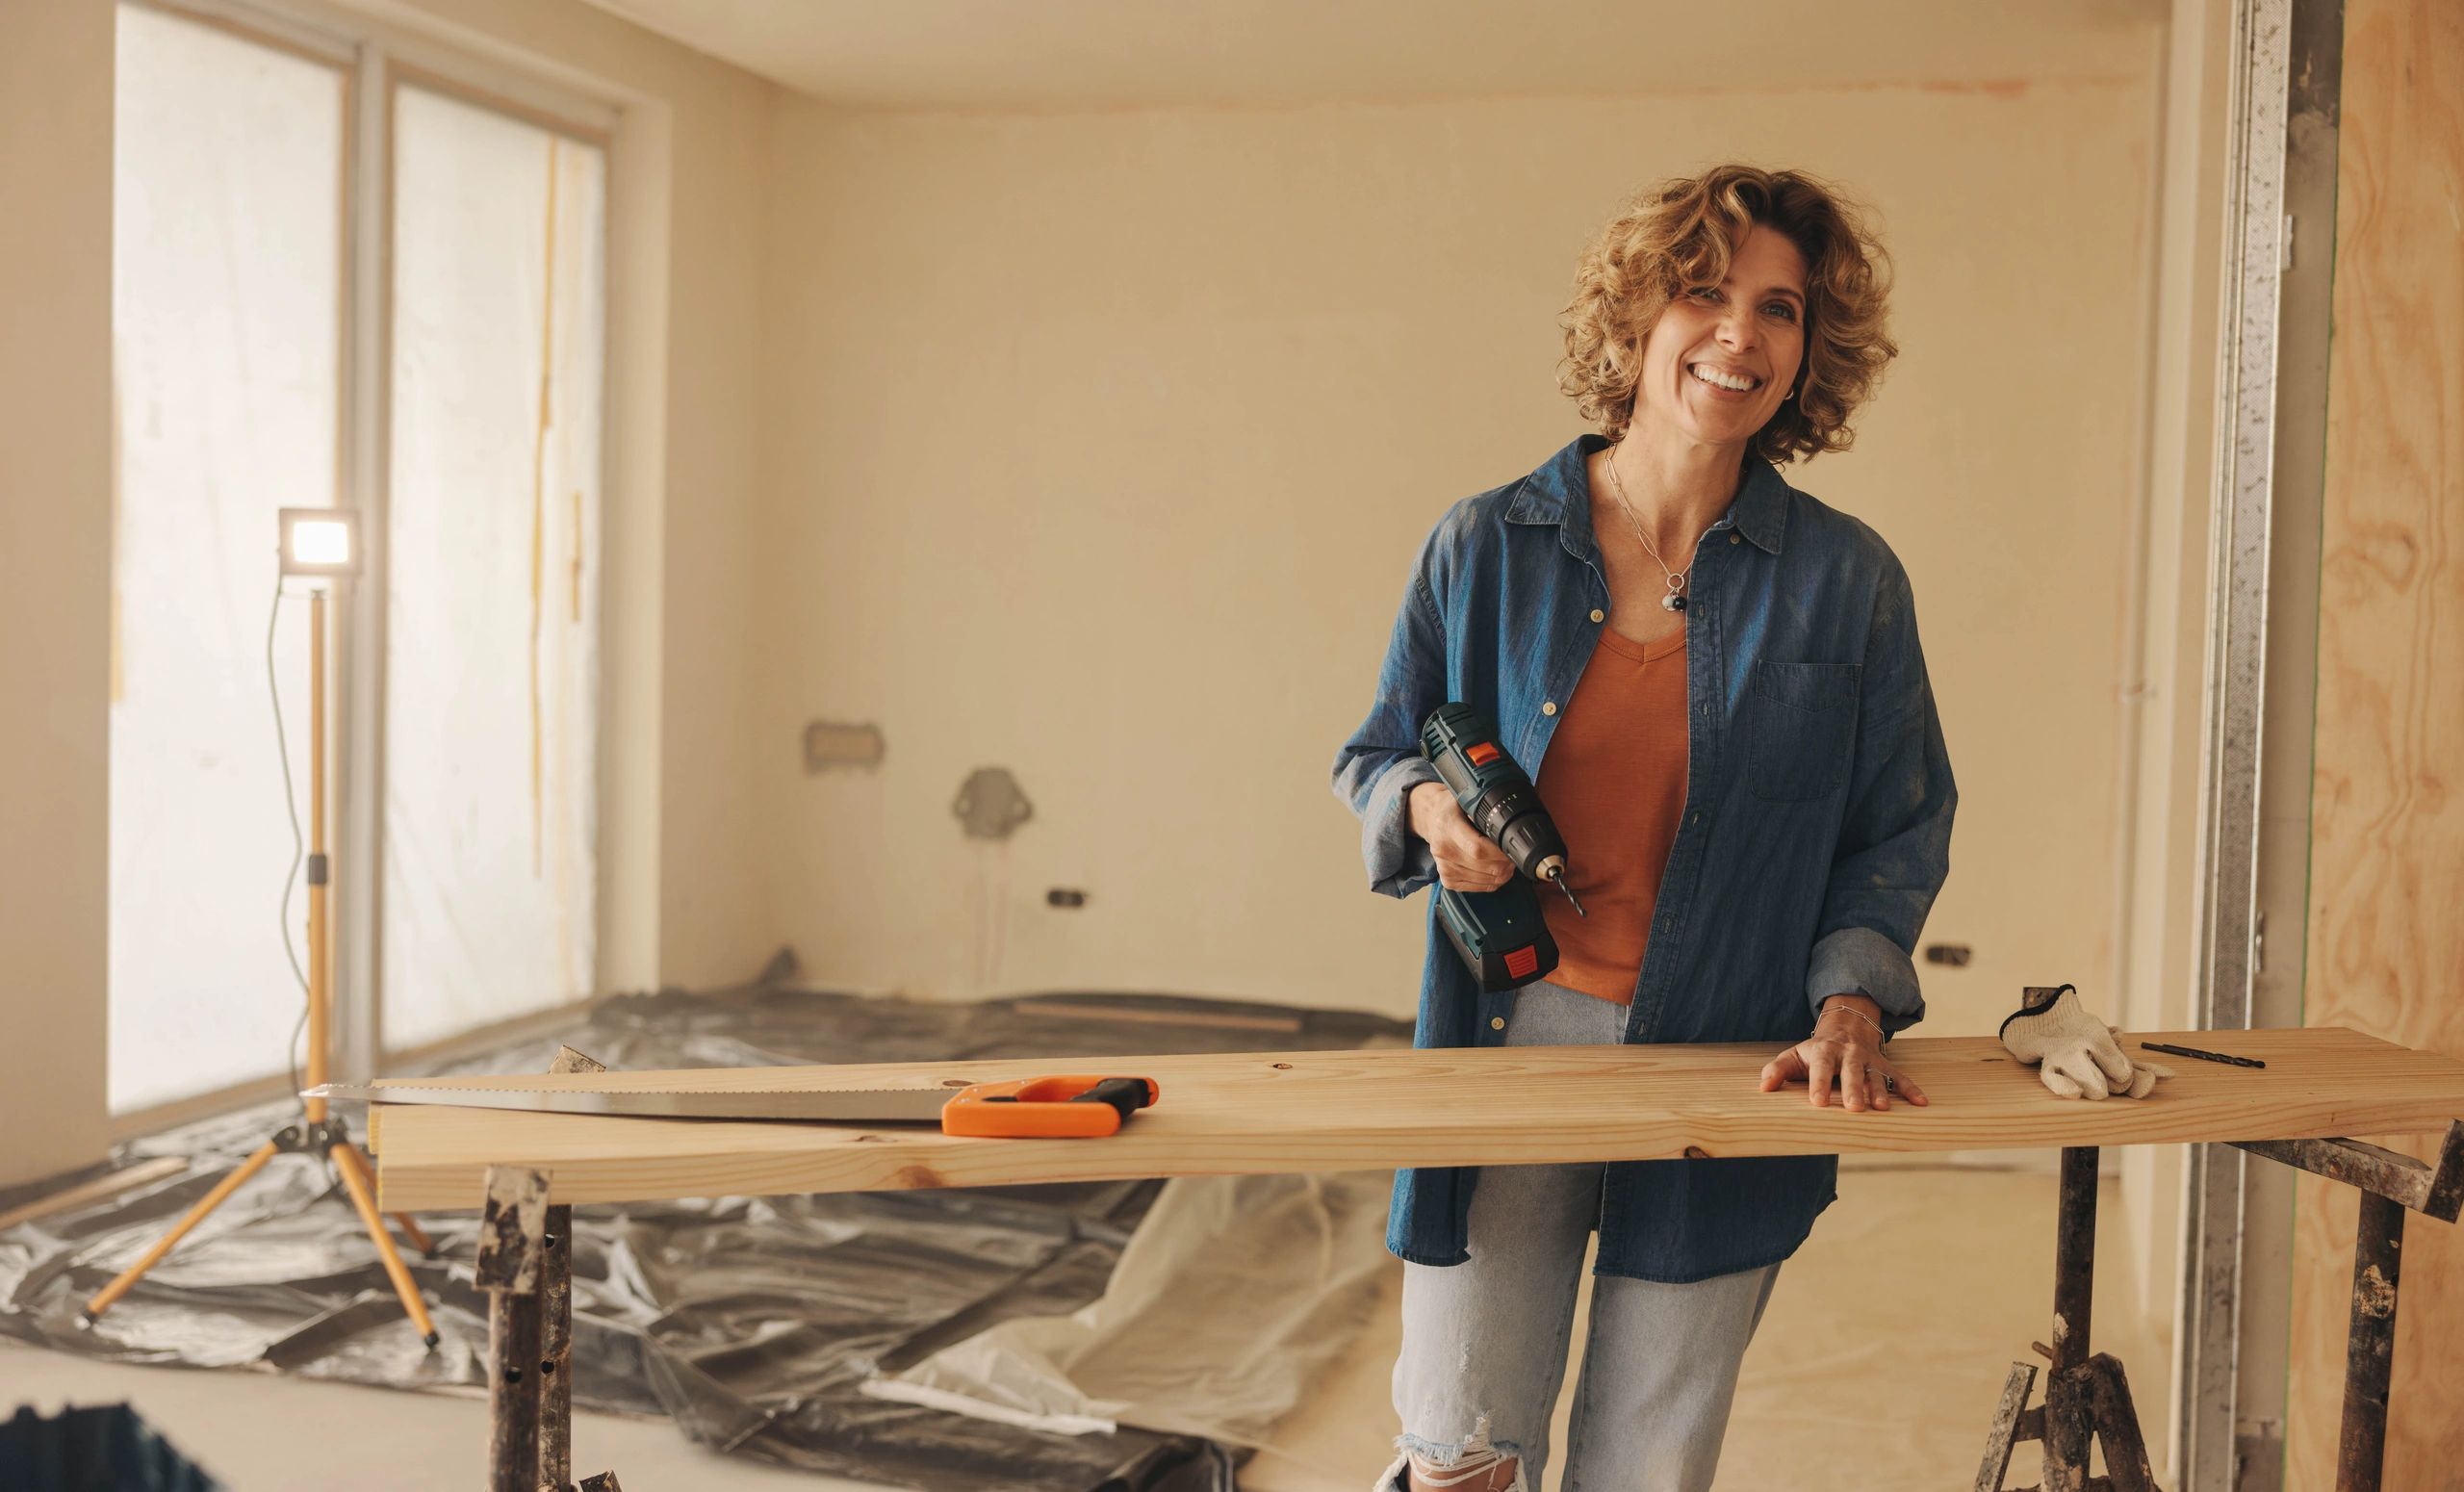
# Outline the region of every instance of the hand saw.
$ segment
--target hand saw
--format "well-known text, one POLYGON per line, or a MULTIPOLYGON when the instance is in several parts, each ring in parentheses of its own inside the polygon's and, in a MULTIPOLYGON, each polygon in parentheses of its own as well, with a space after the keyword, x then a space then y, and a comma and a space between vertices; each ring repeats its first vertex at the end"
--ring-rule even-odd
POLYGON ((451 1080, 326 1084, 304 1091, 302 1096, 577 1115, 725 1120, 867 1124, 937 1121, 944 1134, 972 1137, 1082 1138, 1114 1135, 1133 1113, 1159 1100, 1156 1082, 1142 1077, 1056 1075, 951 1088, 861 1090, 761 1089, 618 1092, 568 1088, 531 1089, 458 1086, 451 1080))

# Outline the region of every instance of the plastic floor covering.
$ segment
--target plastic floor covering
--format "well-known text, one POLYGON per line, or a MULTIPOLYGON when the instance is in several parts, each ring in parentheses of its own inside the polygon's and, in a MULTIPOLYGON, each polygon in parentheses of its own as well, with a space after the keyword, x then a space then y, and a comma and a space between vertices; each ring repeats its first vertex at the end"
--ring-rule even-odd
MULTIPOLYGON (((987 1492, 1231 1492, 1239 1450, 1202 1435, 1131 1428, 1066 1433, 880 1397, 860 1385, 911 1369, 1007 1322, 1066 1317, 1095 1303, 1165 1183, 1142 1182, 705 1200, 577 1208, 575 1402, 587 1409, 671 1417, 693 1439, 726 1451, 862 1480, 987 1492)), ((80 1322, 79 1306, 296 1110, 270 1104, 123 1145, 119 1165, 169 1154, 192 1159, 186 1174, 92 1208, 36 1221, 0 1234, 0 1335, 105 1359, 261 1371, 426 1391, 484 1392, 485 1301, 470 1281, 474 1215, 428 1215, 436 1255, 406 1254, 444 1341, 431 1352, 406 1322, 346 1199, 321 1159, 282 1156, 247 1183, 92 1327, 80 1322)), ((961 1006, 760 988, 710 996, 677 992, 611 998, 551 1034, 449 1066, 452 1071, 543 1071, 561 1042, 623 1068, 1352 1047, 1409 1039, 1409 1024, 1365 1014, 1144 995, 1038 995, 961 1006)))

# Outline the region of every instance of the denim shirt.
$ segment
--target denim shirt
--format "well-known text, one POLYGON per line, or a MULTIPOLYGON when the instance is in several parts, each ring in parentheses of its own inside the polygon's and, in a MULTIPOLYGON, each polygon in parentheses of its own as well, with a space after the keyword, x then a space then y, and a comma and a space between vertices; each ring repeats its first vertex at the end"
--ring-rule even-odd
MULTIPOLYGON (((1921 1019, 1924 1006, 1911 954, 1946 870, 1956 794, 1902 565, 1871 527, 1790 487, 1770 464, 1749 456, 1732 507, 1697 543, 1686 611, 1689 762, 1684 800, 1623 1035, 1628 1043, 1767 1042, 1774 1051, 1808 1037, 1825 996, 1859 991, 1877 1001, 1889 1033, 1921 1019)), ((1407 825, 1408 790, 1437 775, 1418 751, 1418 726, 1440 703, 1458 698, 1492 711, 1506 748, 1536 782, 1560 712, 1593 653, 1609 597, 1592 528, 1586 458, 1605 443, 1585 435, 1526 477, 1454 504, 1419 552, 1366 720, 1336 755, 1332 786, 1359 816, 1370 887, 1400 898, 1435 882, 1431 850, 1407 825)), ((1775 1263, 1793 1253, 1835 1195, 1835 1156, 1618 1162, 1606 1166, 1597 1267, 1602 1273, 1683 1283, 1775 1263)), ((1419 1047, 1499 1045, 1514 992, 1482 993, 1435 923, 1432 895, 1416 1036, 1419 1047)), ((1399 1170, 1387 1244, 1402 1259, 1437 1266, 1464 1263, 1474 1168, 1399 1170)))

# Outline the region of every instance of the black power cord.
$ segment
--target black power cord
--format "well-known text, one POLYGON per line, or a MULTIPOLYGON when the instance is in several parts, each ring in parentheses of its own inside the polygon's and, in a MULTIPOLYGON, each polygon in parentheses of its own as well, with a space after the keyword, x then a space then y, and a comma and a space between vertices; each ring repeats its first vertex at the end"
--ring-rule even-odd
POLYGON ((304 1084, 298 1047, 308 1022, 309 983, 293 939, 290 907, 305 853, 288 751, 275 655, 275 639, 282 597, 282 578, 278 570, 270 611, 266 643, 267 677, 284 793, 284 802, 295 844, 295 856, 286 876, 279 913, 281 939, 302 999, 302 1010, 287 1046, 287 1059, 292 1078, 291 1091, 305 1123, 307 1103, 297 1096, 304 1084))

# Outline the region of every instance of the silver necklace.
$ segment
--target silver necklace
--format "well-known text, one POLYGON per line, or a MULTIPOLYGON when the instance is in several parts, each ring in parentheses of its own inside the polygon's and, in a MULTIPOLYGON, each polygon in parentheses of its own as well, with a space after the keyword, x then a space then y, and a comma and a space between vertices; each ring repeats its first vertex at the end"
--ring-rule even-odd
POLYGON ((1614 463, 1614 450, 1613 446, 1603 457, 1611 480, 1612 493, 1645 552, 1663 572, 1667 589, 1659 601, 1663 609, 1681 613, 1687 608, 1686 587, 1690 577, 1691 562, 1683 572, 1671 571, 1655 546, 1645 532, 1628 500, 1614 463))

